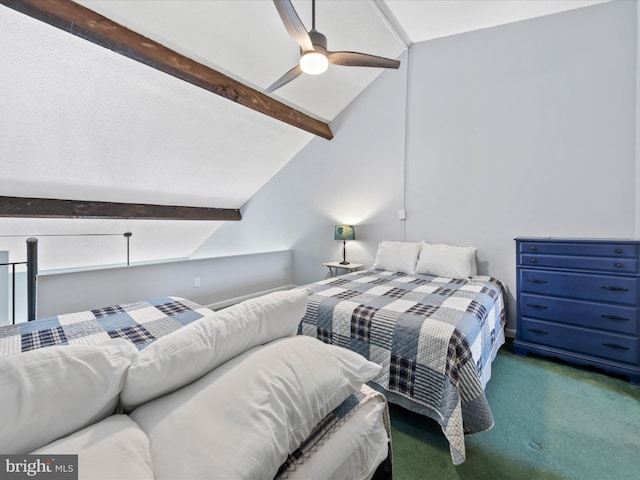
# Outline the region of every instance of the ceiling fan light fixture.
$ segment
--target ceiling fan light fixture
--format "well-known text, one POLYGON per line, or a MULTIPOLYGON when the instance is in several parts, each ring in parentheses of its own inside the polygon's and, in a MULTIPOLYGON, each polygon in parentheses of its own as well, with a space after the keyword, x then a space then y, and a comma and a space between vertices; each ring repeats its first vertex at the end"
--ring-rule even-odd
POLYGON ((303 72, 312 75, 316 75, 324 73, 327 69, 329 64, 328 59, 325 55, 319 52, 315 51, 311 51, 303 54, 300 60, 299 65, 303 72))
POLYGON ((328 51, 327 46, 327 39, 325 35, 315 29, 315 0, 312 0, 312 27, 309 31, 302 22, 296 12, 291 0, 273 0, 275 6, 288 33, 296 42, 300 48, 301 56, 298 64, 283 75, 279 79, 264 90, 265 93, 270 93, 296 79, 303 73, 318 75, 326 71, 329 64, 342 66, 386 68, 399 69, 400 61, 359 52, 341 51, 328 51))

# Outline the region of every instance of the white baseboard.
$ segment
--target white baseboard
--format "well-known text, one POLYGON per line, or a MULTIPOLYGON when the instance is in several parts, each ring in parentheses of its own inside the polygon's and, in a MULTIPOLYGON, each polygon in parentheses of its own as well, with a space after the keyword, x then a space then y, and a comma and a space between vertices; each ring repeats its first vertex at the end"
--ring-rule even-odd
POLYGON ((258 292, 217 302, 210 304, 204 306, 212 310, 216 310, 227 307, 231 305, 236 304, 249 299, 254 298, 271 293, 277 291, 288 290, 296 287, 296 285, 290 284, 258 292))

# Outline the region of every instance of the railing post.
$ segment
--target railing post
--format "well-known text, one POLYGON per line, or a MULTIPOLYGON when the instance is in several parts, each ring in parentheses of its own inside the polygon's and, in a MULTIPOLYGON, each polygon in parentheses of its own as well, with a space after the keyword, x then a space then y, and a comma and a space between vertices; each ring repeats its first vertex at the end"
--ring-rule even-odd
POLYGON ((127 253, 127 257, 126 255, 127 261, 127 266, 131 265, 130 264, 130 244, 129 246, 130 237, 132 236, 132 232, 126 232, 123 234, 126 239, 127 253))
POLYGON ((15 287, 16 276, 15 271, 16 267, 14 262, 12 265, 11 263, 12 271, 12 325, 15 325, 15 321, 16 315, 15 311, 16 305, 16 285, 15 287))
POLYGON ((36 319, 37 293, 36 295, 38 268, 37 249, 38 239, 31 237, 26 240, 27 246, 27 287, 28 313, 27 320, 31 321, 36 319))

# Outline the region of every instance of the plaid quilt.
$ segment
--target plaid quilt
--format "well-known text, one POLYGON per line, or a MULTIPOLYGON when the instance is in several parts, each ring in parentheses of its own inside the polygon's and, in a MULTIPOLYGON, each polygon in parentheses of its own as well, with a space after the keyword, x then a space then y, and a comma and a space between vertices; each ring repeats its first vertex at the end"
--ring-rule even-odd
POLYGON ((414 275, 370 269, 339 276, 302 287, 310 290, 309 304, 297 333, 317 337, 325 342, 348 348, 383 366, 382 373, 373 381, 387 391, 401 396, 433 413, 449 443, 453 464, 461 464, 465 458, 464 435, 489 430, 493 425, 493 417, 480 380, 497 338, 506 321, 505 294, 503 284, 492 277, 478 276, 468 280, 457 280, 420 274, 414 275))
MULTIPOLYGON (((376 399, 380 400, 385 403, 385 408, 383 414, 383 419, 388 438, 391 439, 390 421, 388 409, 386 405, 386 400, 382 394, 372 389, 366 385, 363 385, 360 391, 351 395, 340 405, 326 417, 317 425, 309 436, 300 446, 300 447, 290 454, 285 462, 281 466, 275 478, 277 480, 285 480, 320 449, 332 436, 336 432, 350 419, 357 410, 367 403, 376 399)), ((389 454, 391 457, 391 448, 389 454)))
POLYGON ((160 337, 168 334, 212 312, 208 309, 186 299, 177 297, 163 297, 150 300, 46 318, 24 323, 0 327, 0 357, 7 356, 52 345, 77 344, 97 344, 113 338, 123 338, 132 342, 140 350, 160 337))

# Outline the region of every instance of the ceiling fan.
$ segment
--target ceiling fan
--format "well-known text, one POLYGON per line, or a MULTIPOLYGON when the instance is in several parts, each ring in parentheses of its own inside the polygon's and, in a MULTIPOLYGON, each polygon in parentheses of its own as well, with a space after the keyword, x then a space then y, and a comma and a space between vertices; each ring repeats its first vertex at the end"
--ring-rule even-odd
POLYGON ((265 93, 272 92, 295 79, 303 73, 312 74, 320 74, 327 70, 329 64, 349 66, 373 67, 398 69, 401 61, 362 53, 344 51, 332 52, 327 50, 327 37, 315 29, 315 0, 312 0, 312 29, 308 32, 297 14, 290 0, 273 0, 287 31, 300 46, 301 54, 300 62, 266 89, 265 93))

